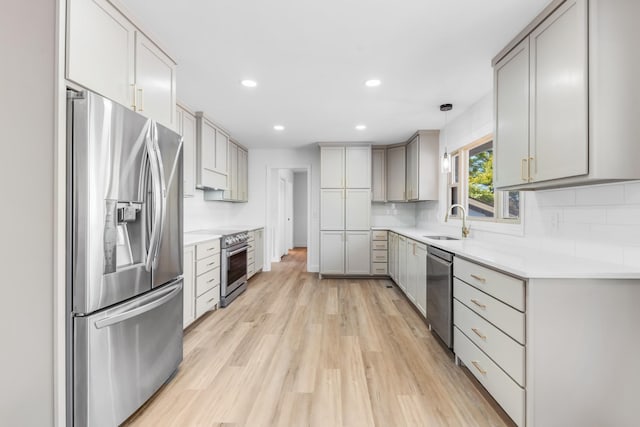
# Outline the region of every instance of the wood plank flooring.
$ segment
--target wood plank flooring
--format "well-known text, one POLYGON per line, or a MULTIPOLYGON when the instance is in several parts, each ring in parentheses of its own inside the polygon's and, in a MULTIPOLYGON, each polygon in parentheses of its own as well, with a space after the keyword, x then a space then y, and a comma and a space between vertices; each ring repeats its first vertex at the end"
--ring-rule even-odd
POLYGON ((228 307, 214 311, 186 332, 184 344, 184 360, 175 378, 161 389, 150 401, 127 421, 126 426, 319 426, 323 427, 356 426, 406 427, 425 426, 503 426, 508 425, 433 337, 422 319, 396 287, 389 280, 345 279, 318 279, 317 274, 306 273, 306 250, 296 248, 280 263, 273 263, 273 271, 260 274, 251 279, 248 290, 228 307))

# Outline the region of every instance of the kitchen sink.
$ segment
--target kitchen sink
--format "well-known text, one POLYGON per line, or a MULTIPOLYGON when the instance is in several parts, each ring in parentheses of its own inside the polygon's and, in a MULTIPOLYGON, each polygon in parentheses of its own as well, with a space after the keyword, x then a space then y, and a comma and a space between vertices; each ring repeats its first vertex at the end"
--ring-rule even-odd
POLYGON ((423 236, 423 237, 436 240, 461 240, 458 238, 448 236, 436 235, 433 236, 429 235, 427 235, 423 236))

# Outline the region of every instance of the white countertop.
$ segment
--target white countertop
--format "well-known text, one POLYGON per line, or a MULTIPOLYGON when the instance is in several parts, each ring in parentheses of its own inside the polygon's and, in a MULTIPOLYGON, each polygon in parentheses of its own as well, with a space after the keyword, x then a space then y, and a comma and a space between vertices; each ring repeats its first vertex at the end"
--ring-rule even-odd
MULTIPOLYGON (((206 230, 198 230, 194 231, 185 232, 183 236, 183 244, 185 247, 195 245, 207 241, 221 238, 223 236, 221 234, 210 232, 206 230)), ((216 227, 218 231, 227 229, 232 230, 241 230, 252 231, 264 228, 264 226, 248 225, 232 225, 228 226, 216 227)))
POLYGON ((195 245, 206 241, 218 239, 222 237, 220 234, 216 234, 199 231, 194 231, 190 232, 185 232, 183 238, 183 244, 185 247, 195 245))
POLYGON ((390 227, 374 227, 380 230, 389 230, 429 245, 437 247, 463 257, 523 278, 541 278, 636 279, 640 279, 640 270, 620 264, 601 262, 569 255, 541 252, 540 250, 512 245, 508 246, 479 240, 472 238, 457 240, 437 240, 425 238, 426 235, 442 235, 441 232, 412 228, 390 227))

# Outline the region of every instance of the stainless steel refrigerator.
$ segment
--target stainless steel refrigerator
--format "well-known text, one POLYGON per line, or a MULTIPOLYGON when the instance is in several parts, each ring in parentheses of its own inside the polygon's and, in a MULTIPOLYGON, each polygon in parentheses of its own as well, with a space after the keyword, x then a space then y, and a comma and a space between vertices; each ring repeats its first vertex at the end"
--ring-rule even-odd
POLYGON ((182 138, 171 130, 125 107, 91 92, 70 92, 68 96, 68 135, 67 292, 68 316, 67 328, 68 406, 68 426, 117 426, 132 414, 170 378, 177 369, 183 355, 182 308, 183 183, 182 158, 182 138))

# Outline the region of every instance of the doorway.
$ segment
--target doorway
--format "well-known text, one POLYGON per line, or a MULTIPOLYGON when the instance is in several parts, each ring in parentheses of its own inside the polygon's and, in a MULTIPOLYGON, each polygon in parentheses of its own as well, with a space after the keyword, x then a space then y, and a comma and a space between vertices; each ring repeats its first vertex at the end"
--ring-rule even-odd
MULTIPOLYGON (((267 246, 269 251, 268 258, 271 262, 280 262, 294 247, 307 248, 309 240, 310 219, 308 214, 310 207, 309 175, 311 170, 307 167, 302 168, 268 168, 267 198, 266 202, 267 214, 267 228, 266 232, 267 246)), ((306 249, 303 254, 308 257, 306 249)))

